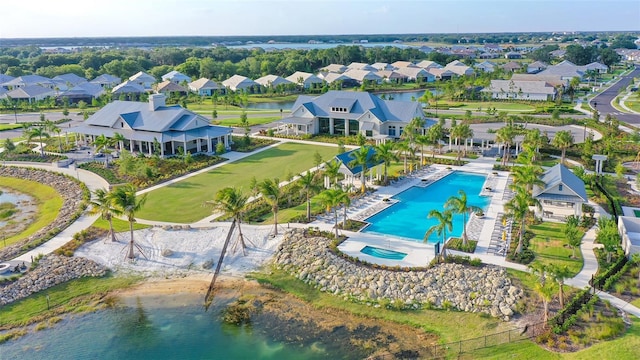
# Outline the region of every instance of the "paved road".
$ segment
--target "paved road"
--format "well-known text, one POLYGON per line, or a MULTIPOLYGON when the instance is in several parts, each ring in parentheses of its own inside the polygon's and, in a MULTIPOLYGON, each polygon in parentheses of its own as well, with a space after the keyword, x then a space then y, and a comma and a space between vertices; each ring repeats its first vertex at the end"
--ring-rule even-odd
POLYGON ((640 77, 640 67, 636 67, 634 71, 623 77, 616 83, 591 100, 590 102, 590 106, 597 109, 600 113, 602 121, 607 114, 610 114, 622 122, 634 125, 640 125, 640 115, 634 114, 624 113, 613 107, 611 103, 616 96, 618 95, 621 88, 626 88, 631 82, 634 77, 640 77))

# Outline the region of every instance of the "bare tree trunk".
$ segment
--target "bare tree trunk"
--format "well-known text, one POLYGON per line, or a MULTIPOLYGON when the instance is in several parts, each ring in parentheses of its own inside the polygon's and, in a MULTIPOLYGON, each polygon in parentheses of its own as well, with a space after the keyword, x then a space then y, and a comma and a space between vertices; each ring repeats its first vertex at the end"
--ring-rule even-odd
POLYGON ((128 258, 132 260, 135 259, 134 248, 134 244, 133 225, 133 221, 130 221, 130 236, 129 251, 128 258))
POLYGON ((110 229, 110 234, 111 240, 112 242, 116 242, 115 234, 112 222, 112 216, 109 216, 108 218, 110 229))

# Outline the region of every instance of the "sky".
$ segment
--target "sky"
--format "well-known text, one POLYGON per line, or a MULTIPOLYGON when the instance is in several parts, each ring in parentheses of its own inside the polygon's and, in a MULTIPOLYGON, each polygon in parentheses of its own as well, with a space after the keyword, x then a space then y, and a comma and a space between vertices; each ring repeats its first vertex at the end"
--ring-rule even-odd
POLYGON ((431 33, 534 32, 567 31, 640 31, 640 0, 239 0, 3 0, 0 4, 0 43, 2 38, 73 37, 129 36, 240 35, 384 34, 431 33))

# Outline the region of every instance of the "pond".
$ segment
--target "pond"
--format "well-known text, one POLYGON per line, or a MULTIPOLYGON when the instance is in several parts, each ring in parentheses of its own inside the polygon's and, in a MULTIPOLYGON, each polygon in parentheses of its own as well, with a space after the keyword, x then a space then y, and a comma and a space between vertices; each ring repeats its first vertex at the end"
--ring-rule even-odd
POLYGON ((35 210, 35 206, 30 205, 34 199, 28 195, 18 192, 12 189, 0 187, 0 229, 5 231, 4 227, 8 224, 8 219, 18 216, 22 212, 35 210), (12 215, 3 212, 11 209, 12 215), (14 214, 13 211, 17 209, 14 214))
MULTIPOLYGON (((391 99, 401 101, 411 101, 420 97, 424 94, 425 90, 416 90, 418 91, 394 92, 380 92, 374 94, 380 97, 384 95, 387 99, 391 99)), ((287 101, 285 102, 273 102, 251 103, 247 104, 247 108, 251 109, 270 110, 275 110, 279 111, 281 109, 285 111, 291 110, 292 106, 294 105, 295 101, 287 101)))

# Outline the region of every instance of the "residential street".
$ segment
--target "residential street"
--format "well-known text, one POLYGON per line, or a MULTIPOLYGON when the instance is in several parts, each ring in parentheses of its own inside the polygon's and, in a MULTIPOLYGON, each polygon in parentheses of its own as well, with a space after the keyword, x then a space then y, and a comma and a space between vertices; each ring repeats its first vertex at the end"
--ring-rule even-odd
POLYGON ((636 67, 634 71, 623 77, 616 83, 591 100, 590 103, 591 107, 596 108, 600 113, 600 119, 602 120, 608 114, 610 114, 622 122, 634 125, 640 124, 640 115, 634 114, 624 113, 613 107, 611 103, 616 96, 618 95, 621 88, 626 88, 631 82, 634 77, 640 76, 640 67, 636 67))

